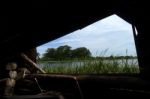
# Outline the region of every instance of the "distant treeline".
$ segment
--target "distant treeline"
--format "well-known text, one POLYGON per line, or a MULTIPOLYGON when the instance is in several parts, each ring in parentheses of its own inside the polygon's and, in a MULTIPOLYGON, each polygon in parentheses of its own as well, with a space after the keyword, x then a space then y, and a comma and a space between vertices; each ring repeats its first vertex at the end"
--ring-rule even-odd
POLYGON ((101 59, 137 59, 137 56, 114 56, 110 55, 112 56, 102 57, 94 57, 92 58, 101 59))
POLYGON ((53 60, 55 61, 60 60, 58 61, 63 60, 80 59, 84 59, 91 58, 91 52, 85 47, 81 47, 74 49, 73 49, 69 46, 67 45, 63 45, 65 46, 60 46, 57 48, 48 48, 45 53, 44 53, 42 58, 39 60, 53 60))
POLYGON ((81 47, 74 49, 71 48, 71 46, 65 45, 64 46, 60 46, 57 48, 48 48, 44 54, 43 54, 41 58, 39 58, 40 54, 38 52, 37 56, 38 60, 41 60, 48 61, 46 60, 51 61, 55 61, 68 60, 81 59, 79 60, 94 59, 135 59, 138 57, 134 56, 112 56, 114 55, 109 56, 105 57, 107 56, 99 56, 93 57, 90 51, 90 50, 85 47, 81 47))

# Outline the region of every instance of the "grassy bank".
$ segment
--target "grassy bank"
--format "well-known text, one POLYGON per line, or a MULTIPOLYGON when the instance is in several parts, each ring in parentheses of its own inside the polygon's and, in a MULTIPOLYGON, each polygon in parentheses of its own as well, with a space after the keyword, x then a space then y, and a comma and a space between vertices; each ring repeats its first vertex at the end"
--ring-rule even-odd
MULTIPOLYGON (((53 67, 46 65, 42 68, 48 73, 52 73, 67 74, 101 74, 105 73, 103 74, 110 73, 138 73, 140 72, 138 66, 136 62, 134 60, 133 62, 131 61, 129 65, 129 59, 121 59, 119 63, 118 60, 114 59, 108 60, 106 63, 106 60, 100 59, 96 59, 94 60, 89 60, 82 63, 82 67, 80 64, 78 64, 75 66, 63 66, 65 65, 61 66, 62 65, 58 66, 51 66, 53 67)), ((74 61, 70 61, 70 63, 72 62, 74 61)), ((49 64, 51 63, 46 63, 49 64)))

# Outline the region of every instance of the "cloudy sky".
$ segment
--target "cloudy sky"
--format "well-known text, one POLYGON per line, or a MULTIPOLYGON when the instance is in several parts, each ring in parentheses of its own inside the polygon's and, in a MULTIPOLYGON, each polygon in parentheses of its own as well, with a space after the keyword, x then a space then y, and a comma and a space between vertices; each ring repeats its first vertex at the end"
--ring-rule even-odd
POLYGON ((113 15, 106 18, 96 22, 80 30, 75 31, 67 35, 57 39, 38 47, 37 50, 40 54, 43 54, 47 48, 56 48, 63 45, 68 45, 72 47, 72 49, 74 49, 80 47, 87 47, 91 52, 93 56, 98 56, 102 55, 102 54, 106 56, 113 55, 126 55, 126 50, 128 51, 128 55, 136 55, 136 53, 134 41, 133 36, 132 29, 131 25, 116 15, 113 15))

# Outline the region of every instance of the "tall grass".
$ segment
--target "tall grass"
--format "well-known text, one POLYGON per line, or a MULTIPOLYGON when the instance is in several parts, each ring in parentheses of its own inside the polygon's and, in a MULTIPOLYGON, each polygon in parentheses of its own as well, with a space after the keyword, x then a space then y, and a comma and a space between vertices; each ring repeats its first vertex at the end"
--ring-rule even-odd
POLYGON ((138 64, 137 66, 137 61, 135 61, 131 59, 123 59, 119 60, 115 59, 111 58, 113 59, 107 60, 101 59, 87 60, 83 62, 81 63, 83 64, 76 64, 75 66, 71 66, 68 65, 72 63, 73 62, 75 61, 72 61, 71 60, 69 64, 66 65, 67 66, 62 65, 61 67, 61 63, 57 66, 51 66, 47 65, 50 63, 44 64, 46 65, 42 68, 48 73, 52 73, 67 74, 105 74, 109 73, 107 74, 114 73, 137 73, 141 72, 139 70, 138 64))

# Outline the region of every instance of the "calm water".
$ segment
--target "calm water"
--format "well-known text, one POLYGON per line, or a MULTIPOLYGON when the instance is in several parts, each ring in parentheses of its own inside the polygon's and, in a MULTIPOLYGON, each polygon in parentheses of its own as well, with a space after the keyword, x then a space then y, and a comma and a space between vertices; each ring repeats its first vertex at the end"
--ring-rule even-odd
MULTIPOLYGON (((49 61, 45 63, 39 63, 39 67, 41 68, 45 66, 52 67, 56 66, 54 67, 59 66, 67 66, 65 67, 69 66, 73 66, 71 67, 78 66, 85 66, 83 65, 88 64, 88 62, 95 64, 96 63, 100 61, 94 60, 91 61, 49 61)), ((119 60, 115 60, 115 62, 116 62, 121 66, 123 66, 125 64, 131 65, 138 66, 138 62, 137 59, 127 59, 129 60, 121 59, 117 59, 119 60)), ((103 62, 109 63, 113 63, 114 61, 114 60, 104 60, 103 62)))

